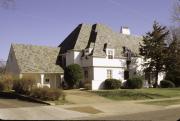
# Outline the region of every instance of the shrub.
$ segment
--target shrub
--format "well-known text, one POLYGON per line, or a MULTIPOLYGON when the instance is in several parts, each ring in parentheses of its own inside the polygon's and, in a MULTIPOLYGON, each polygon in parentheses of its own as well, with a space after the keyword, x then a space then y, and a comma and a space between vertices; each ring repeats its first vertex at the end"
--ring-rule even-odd
POLYGON ((36 88, 32 89, 31 94, 30 92, 30 96, 36 98, 41 99, 47 101, 51 101, 58 100, 61 96, 63 100, 65 97, 65 96, 62 91, 63 90, 50 88, 44 87, 42 88, 36 88))
POLYGON ((160 87, 163 88, 171 88, 175 87, 175 84, 172 82, 168 80, 163 80, 161 81, 160 82, 160 87))
POLYGON ((12 90, 13 82, 13 78, 11 76, 7 75, 3 75, 1 76, 0 85, 0 91, 8 91, 12 90))
POLYGON ((174 83, 176 87, 180 87, 180 78, 179 74, 180 76, 180 71, 177 69, 178 70, 174 69, 169 71, 166 73, 165 81, 166 80, 170 81, 174 83))
POLYGON ((104 83, 104 88, 107 89, 119 89, 121 86, 121 81, 116 79, 106 79, 104 83))
POLYGON ((141 78, 139 77, 135 77, 128 79, 126 82, 125 87, 129 89, 138 89, 142 88, 143 84, 143 82, 141 78))
POLYGON ((5 89, 5 85, 1 80, 0 82, 0 91, 4 91, 5 89))
POLYGON ((25 94, 29 94, 35 84, 35 80, 28 78, 23 78, 21 79, 15 79, 13 82, 13 91, 14 89, 16 93, 25 94))
POLYGON ((65 80, 67 83, 69 88, 73 88, 75 85, 79 84, 80 81, 83 77, 83 71, 81 67, 77 64, 72 64, 70 65, 65 68, 64 75, 65 80))
POLYGON ((88 90, 91 90, 91 83, 88 82, 84 84, 84 88, 88 90))

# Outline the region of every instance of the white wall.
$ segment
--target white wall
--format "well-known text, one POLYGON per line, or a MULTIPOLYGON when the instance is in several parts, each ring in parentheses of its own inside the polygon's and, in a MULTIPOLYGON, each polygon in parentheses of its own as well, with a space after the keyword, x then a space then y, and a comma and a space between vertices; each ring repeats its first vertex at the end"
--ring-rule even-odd
POLYGON ((67 52, 66 55, 66 66, 70 65, 71 64, 76 64, 74 63, 81 65, 81 52, 77 51, 76 51, 71 50, 67 52))
POLYGON ((124 59, 113 59, 99 58, 93 58, 93 66, 97 66, 108 67, 125 67, 126 65, 126 60, 124 59))
POLYGON ((162 72, 158 74, 158 85, 159 85, 161 80, 163 80, 165 76, 165 72, 162 72))
POLYGON ((112 70, 112 78, 120 80, 123 82, 125 81, 124 78, 124 68, 111 68, 105 67, 107 68, 103 67, 94 67, 93 71, 94 73, 94 78, 92 82, 92 90, 96 90, 102 88, 103 84, 103 83, 107 78, 107 70, 112 70))
POLYGON ((81 52, 75 51, 74 52, 74 63, 81 65, 81 52))

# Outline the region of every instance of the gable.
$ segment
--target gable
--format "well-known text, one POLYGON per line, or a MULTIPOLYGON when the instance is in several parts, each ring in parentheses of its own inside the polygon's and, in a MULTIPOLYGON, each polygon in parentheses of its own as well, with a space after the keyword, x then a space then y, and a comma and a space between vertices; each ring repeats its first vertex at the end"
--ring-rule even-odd
POLYGON ((6 65, 5 73, 8 74, 16 75, 20 74, 20 69, 18 65, 14 50, 12 46, 11 47, 9 52, 8 59, 6 65))
POLYGON ((17 62, 17 64, 22 74, 23 73, 63 73, 63 69, 58 65, 56 63, 57 57, 59 52, 59 48, 50 47, 40 46, 29 45, 17 44, 12 44, 12 47, 14 51, 17 62))

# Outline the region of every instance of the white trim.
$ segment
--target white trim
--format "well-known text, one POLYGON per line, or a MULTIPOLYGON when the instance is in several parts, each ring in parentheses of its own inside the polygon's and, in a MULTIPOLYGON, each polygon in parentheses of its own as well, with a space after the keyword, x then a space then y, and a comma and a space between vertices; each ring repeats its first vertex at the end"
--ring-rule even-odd
POLYGON ((44 84, 44 74, 39 75, 41 76, 41 85, 43 88, 44 84))
POLYGON ((19 74, 19 78, 22 79, 23 75, 24 74, 19 74))

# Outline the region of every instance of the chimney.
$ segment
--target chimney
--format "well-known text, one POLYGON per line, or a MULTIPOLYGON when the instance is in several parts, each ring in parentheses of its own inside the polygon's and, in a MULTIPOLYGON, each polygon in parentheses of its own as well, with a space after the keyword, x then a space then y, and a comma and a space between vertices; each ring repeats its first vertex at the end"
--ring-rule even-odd
POLYGON ((121 31, 119 31, 123 34, 130 35, 130 29, 127 27, 121 27, 121 31))

